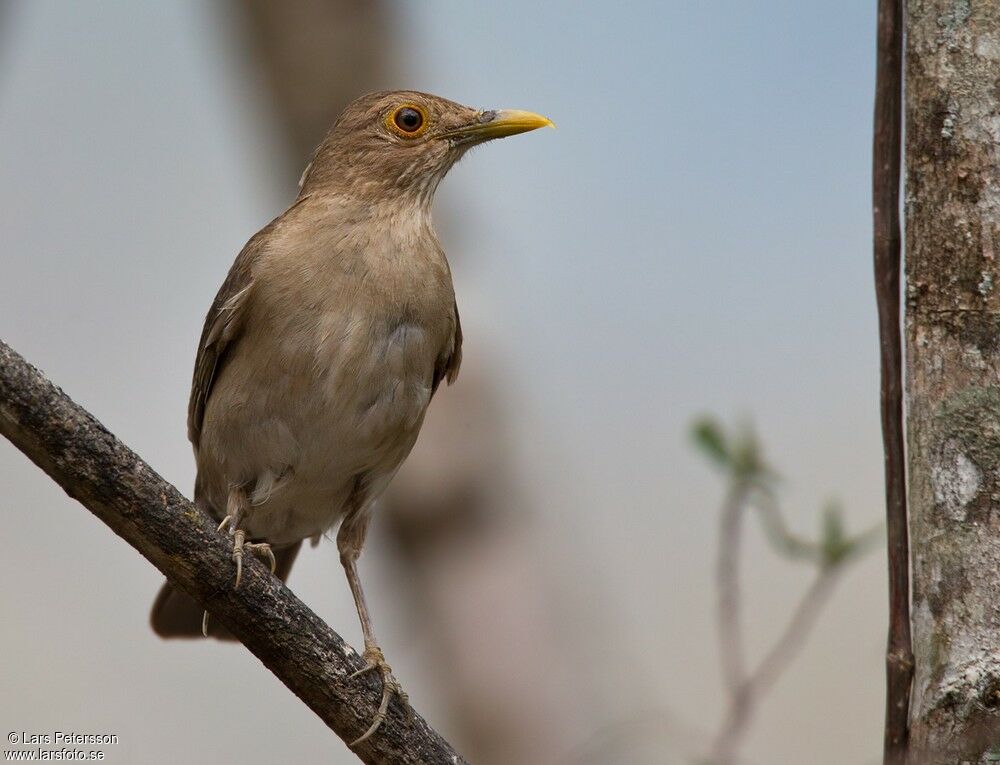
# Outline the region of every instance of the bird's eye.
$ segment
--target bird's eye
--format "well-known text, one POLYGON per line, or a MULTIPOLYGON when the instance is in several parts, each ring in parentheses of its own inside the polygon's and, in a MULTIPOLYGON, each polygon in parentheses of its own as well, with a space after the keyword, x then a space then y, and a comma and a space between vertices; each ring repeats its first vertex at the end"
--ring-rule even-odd
POLYGON ((414 132, 420 128, 423 122, 423 116, 416 109, 405 107, 396 111, 394 120, 397 127, 406 132, 414 132))
POLYGON ((409 138, 419 136, 426 128, 427 122, 425 114, 421 108, 414 105, 404 105, 395 110, 387 121, 397 134, 409 138))

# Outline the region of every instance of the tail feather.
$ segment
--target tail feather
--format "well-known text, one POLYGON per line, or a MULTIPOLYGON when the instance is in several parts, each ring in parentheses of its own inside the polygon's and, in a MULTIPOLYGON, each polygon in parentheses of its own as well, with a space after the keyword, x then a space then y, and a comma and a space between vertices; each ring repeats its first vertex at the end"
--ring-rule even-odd
MULTIPOLYGON (((153 631, 162 638, 202 638, 203 606, 167 581, 160 590, 153 604, 150 620, 153 631)), ((301 541, 292 545, 274 550, 277 565, 275 575, 283 581, 287 580, 288 575, 301 547, 301 541)), ((235 640, 234 636, 222 625, 209 620, 209 636, 222 640, 235 640)))

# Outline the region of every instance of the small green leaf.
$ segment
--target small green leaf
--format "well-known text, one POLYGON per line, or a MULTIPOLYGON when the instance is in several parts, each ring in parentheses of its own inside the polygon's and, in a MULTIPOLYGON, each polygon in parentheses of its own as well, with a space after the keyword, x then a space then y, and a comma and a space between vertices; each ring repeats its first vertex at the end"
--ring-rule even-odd
POLYGON ((843 562, 853 551, 856 542, 848 538, 845 527, 842 508, 837 502, 831 501, 822 509, 822 527, 820 543, 823 565, 830 567, 835 566, 843 562))
POLYGON ((723 467, 730 468, 732 464, 732 456, 724 433, 718 422, 713 418, 707 416, 699 419, 692 426, 692 437, 697 447, 712 461, 723 467))

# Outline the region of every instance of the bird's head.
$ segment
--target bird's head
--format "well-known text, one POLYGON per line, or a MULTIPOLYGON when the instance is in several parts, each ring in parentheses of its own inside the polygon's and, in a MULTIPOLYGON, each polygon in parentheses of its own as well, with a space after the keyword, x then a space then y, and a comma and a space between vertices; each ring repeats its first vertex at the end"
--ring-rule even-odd
POLYGON ((429 94, 412 91, 374 93, 362 96, 347 106, 317 150, 302 179, 302 192, 331 191, 363 199, 382 200, 409 200, 428 205, 440 180, 470 147, 487 141, 553 125, 547 118, 530 112, 514 110, 478 110, 429 94))

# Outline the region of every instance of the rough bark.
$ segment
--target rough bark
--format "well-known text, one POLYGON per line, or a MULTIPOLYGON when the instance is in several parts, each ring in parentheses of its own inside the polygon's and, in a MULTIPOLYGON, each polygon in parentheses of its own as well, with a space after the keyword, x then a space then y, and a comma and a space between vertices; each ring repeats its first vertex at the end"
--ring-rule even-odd
POLYGON ((1000 270, 996 259, 1000 238, 1000 0, 910 0, 907 11, 906 200, 907 402, 913 580, 913 628, 916 671, 911 709, 911 761, 923 763, 992 762, 1000 744, 1000 270))
MULTIPOLYGON (((352 680, 349 675, 365 666, 357 653, 251 556, 244 563, 244 576, 239 590, 233 589, 234 573, 230 544, 216 532, 215 524, 97 421, 0 340, 0 431, 54 480, 165 574, 173 583, 202 603, 341 738, 350 742, 362 734, 373 720, 381 694, 380 680, 370 674, 352 680)), ((395 702, 377 734, 353 750, 365 763, 461 763, 465 760, 418 715, 410 722, 395 702)))

